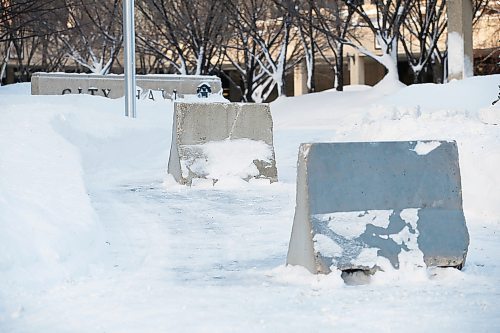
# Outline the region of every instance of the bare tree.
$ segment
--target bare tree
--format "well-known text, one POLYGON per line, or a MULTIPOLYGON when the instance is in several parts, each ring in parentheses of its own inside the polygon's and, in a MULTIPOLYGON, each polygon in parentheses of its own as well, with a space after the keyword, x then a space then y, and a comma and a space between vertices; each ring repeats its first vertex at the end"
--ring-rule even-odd
POLYGON ((315 11, 318 23, 317 28, 321 33, 319 39, 322 43, 318 45, 318 51, 323 59, 330 67, 335 74, 334 87, 339 91, 343 91, 344 71, 343 73, 344 57, 344 46, 352 40, 357 40, 356 32, 355 30, 356 26, 353 22, 354 8, 345 5, 343 1, 339 0, 321 1, 316 3, 315 11))
POLYGON ((61 9, 61 5, 59 0, 0 0, 0 78, 3 78, 9 58, 17 61, 17 66, 23 75, 17 79, 24 80, 29 80, 29 71, 36 54, 38 53, 39 40, 46 39, 57 31, 56 27, 49 24, 55 18, 54 13, 61 9))
MULTIPOLYGON (((440 44, 444 36, 447 29, 447 9, 445 0, 412 0, 405 22, 402 27, 402 32, 400 35, 400 39, 406 54, 411 71, 413 75, 413 83, 419 83, 431 80, 435 82, 445 82, 447 74, 446 71, 447 51, 444 43, 440 44)), ((487 9, 489 0, 473 0, 473 24, 477 23, 487 9)))
POLYGON ((219 68, 222 62, 223 54, 223 46, 228 35, 226 19, 226 8, 223 1, 187 0, 182 1, 172 0, 142 0, 137 2, 137 7, 141 13, 142 27, 137 34, 141 47, 160 57, 180 74, 207 74, 219 68))
POLYGON ((353 11, 343 5, 341 1, 335 0, 275 0, 284 7, 288 6, 291 10, 294 20, 294 26, 297 30, 299 39, 302 46, 303 57, 305 61, 307 72, 307 85, 309 93, 315 91, 315 72, 316 58, 321 57, 329 66, 334 74, 334 86, 339 90, 343 90, 343 55, 344 41, 350 30, 353 11), (291 6, 288 4, 292 2, 291 6))
POLYGON ((39 59, 40 63, 35 64, 40 67, 42 71, 48 72, 57 71, 64 71, 65 67, 66 67, 69 60, 66 51, 64 43, 60 39, 57 34, 43 36, 40 45, 39 51, 41 47, 41 59, 39 59))
POLYGON ((376 41, 382 50, 382 55, 378 55, 366 49, 363 45, 348 40, 342 41, 346 44, 354 47, 361 52, 377 61, 385 67, 387 71, 386 77, 396 80, 398 80, 397 60, 398 52, 398 42, 400 38, 401 28, 406 18, 411 7, 410 5, 413 0, 377 0, 373 1, 373 8, 375 11, 375 15, 371 15, 365 8, 364 1, 360 0, 343 0, 345 5, 356 13, 359 20, 359 27, 371 30, 376 41))
POLYGON ((41 32, 33 29, 34 25, 31 23, 45 19, 53 10, 59 7, 58 0, 0 0, 0 42, 8 42, 15 38, 27 38, 34 35, 39 36, 41 32), (18 37, 17 33, 22 30, 24 35, 18 37))
MULTIPOLYGON (((481 74, 496 74, 500 73, 500 24, 497 24, 495 29, 492 32, 491 36, 496 39, 496 47, 492 47, 490 51, 479 60, 477 64, 477 68, 481 74)), ((487 14, 488 15, 486 19, 497 23, 500 19, 500 0, 482 0, 486 2, 486 3, 481 14, 487 14)))
POLYGON ((307 88, 309 93, 316 91, 315 84, 315 69, 318 46, 318 42, 320 38, 320 34, 317 28, 318 24, 317 16, 317 5, 318 1, 312 0, 277 0, 275 1, 285 9, 290 11, 293 19, 293 27, 298 31, 298 38, 302 47, 301 58, 302 56, 306 65, 307 77, 307 88))
POLYGON ((5 76, 6 76, 6 72, 8 61, 9 60, 12 48, 12 43, 10 42, 0 42, 0 86, 2 85, 2 81, 5 76))
POLYGON ((59 39, 66 46, 67 56, 78 64, 89 70, 93 73, 102 74, 108 74, 113 65, 121 48, 123 39, 121 15, 121 0, 64 0, 66 5, 67 25, 69 29, 67 32, 58 34, 59 39))
POLYGON ((432 68, 437 66, 436 61, 440 61, 436 55, 440 52, 438 44, 446 30, 446 2, 441 0, 413 0, 408 11, 400 36, 401 43, 405 51, 412 74, 414 83, 424 82, 426 78, 422 77, 424 73, 432 74, 432 68))
POLYGON ((279 6, 272 2, 264 0, 234 0, 228 2, 234 16, 233 25, 236 30, 237 42, 229 41, 226 53, 227 58, 235 65, 245 83, 246 96, 247 100, 251 91, 251 99, 258 102, 265 101, 276 89, 278 96, 286 96, 285 74, 298 62, 297 32, 292 29, 292 18, 290 9, 279 6), (236 66, 244 58, 243 66, 236 66))
MULTIPOLYGON (((257 27, 252 28, 247 25, 251 24, 256 26, 258 21, 264 21, 267 14, 267 7, 264 6, 265 2, 252 0, 250 1, 241 1, 233 0, 228 2, 229 13, 228 18, 228 22, 231 33, 230 38, 225 46, 224 51, 225 59, 232 64, 240 76, 241 79, 240 88, 243 100, 247 102, 253 102, 254 89, 258 87, 266 78, 266 74, 261 68, 257 58, 262 56, 258 43, 249 35, 248 31, 257 27), (247 17, 244 21, 239 18, 243 15, 247 17)), ((225 76, 228 80, 233 81, 230 75, 228 75, 223 71, 220 73, 225 76)), ((239 86, 234 81, 234 85, 239 86)))
MULTIPOLYGON (((486 20, 491 20, 499 22, 500 14, 500 0, 473 0, 473 27, 477 25, 479 21, 487 16, 486 20)), ((479 58, 477 63, 474 63, 474 71, 481 69, 482 74, 495 74, 500 73, 500 37, 496 41, 496 47, 492 48, 489 54, 479 58)), ((496 23, 496 30, 490 35, 494 38, 500 34, 500 24, 496 23)))
POLYGON ((140 44, 136 46, 136 57, 138 61, 137 66, 137 72, 143 74, 156 73, 156 74, 173 72, 169 67, 169 63, 166 62, 163 57, 153 52, 148 48, 142 47, 144 45, 140 44))

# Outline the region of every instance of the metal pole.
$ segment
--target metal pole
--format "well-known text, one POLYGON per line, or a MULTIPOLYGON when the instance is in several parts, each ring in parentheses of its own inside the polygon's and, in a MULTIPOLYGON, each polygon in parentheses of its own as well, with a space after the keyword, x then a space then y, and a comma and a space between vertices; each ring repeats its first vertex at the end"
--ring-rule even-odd
POLYGON ((135 40, 134 17, 134 0, 123 0, 123 22, 124 44, 124 64, 125 96, 125 116, 129 117, 136 118, 136 90, 135 67, 135 40))

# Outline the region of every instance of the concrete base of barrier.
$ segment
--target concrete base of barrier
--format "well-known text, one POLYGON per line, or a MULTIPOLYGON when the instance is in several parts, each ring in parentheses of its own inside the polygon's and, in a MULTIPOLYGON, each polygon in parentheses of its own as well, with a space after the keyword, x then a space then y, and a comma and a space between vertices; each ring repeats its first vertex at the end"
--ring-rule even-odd
MULTIPOLYGON (((31 95, 53 95, 76 94, 84 94, 95 95, 112 98, 124 97, 124 75, 118 75, 74 74, 70 73, 34 73, 31 80, 31 95)), ((219 93, 222 89, 220 77, 211 76, 179 75, 160 74, 156 75, 136 75, 136 85, 144 90, 161 91, 165 98, 170 98, 175 88, 177 97, 182 97, 186 94, 193 95, 197 93, 197 87, 202 83, 206 83, 211 89, 212 93, 219 93)))
POLYGON ((265 178, 273 182, 277 181, 277 172, 273 144, 272 119, 268 104, 214 103, 186 103, 176 102, 174 106, 174 113, 171 150, 168 166, 168 173, 173 175, 177 182, 190 185, 194 178, 212 179, 216 183, 220 178, 230 177, 236 177, 248 180, 252 178, 265 178))
POLYGON ((311 273, 328 273, 333 270, 352 271, 361 270, 372 273, 385 267, 426 266, 463 267, 468 249, 469 238, 462 207, 461 184, 456 142, 436 141, 420 141, 416 142, 346 143, 324 143, 302 144, 299 150, 296 207, 293 227, 286 264, 305 266, 311 273))

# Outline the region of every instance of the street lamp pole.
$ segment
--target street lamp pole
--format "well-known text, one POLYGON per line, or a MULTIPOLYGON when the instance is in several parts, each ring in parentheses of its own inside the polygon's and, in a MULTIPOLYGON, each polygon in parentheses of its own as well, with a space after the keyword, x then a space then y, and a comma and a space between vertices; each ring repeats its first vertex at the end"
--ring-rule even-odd
POLYGON ((124 64, 125 96, 125 116, 133 118, 136 118, 136 99, 135 92, 136 88, 135 69, 135 40, 134 17, 134 0, 123 0, 123 22, 124 44, 124 64))

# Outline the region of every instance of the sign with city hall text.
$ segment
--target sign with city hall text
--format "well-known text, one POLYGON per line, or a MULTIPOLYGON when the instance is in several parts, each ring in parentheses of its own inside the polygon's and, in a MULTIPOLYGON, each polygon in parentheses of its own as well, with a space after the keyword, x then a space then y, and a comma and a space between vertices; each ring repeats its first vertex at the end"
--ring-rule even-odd
MULTIPOLYGON (((55 95, 78 94, 85 94, 105 97, 110 98, 119 98, 124 96, 124 75, 118 75, 76 74, 64 73, 34 73, 31 82, 31 95, 55 95)), ((139 96, 142 89, 144 98, 154 99, 161 95, 165 98, 170 98, 175 94, 178 98, 187 95, 193 95, 197 93, 198 86, 203 83, 210 85, 211 91, 215 93, 221 91, 222 87, 220 78, 213 76, 179 75, 165 74, 158 74, 154 75, 138 75, 136 78, 138 90, 137 96, 139 96)))

